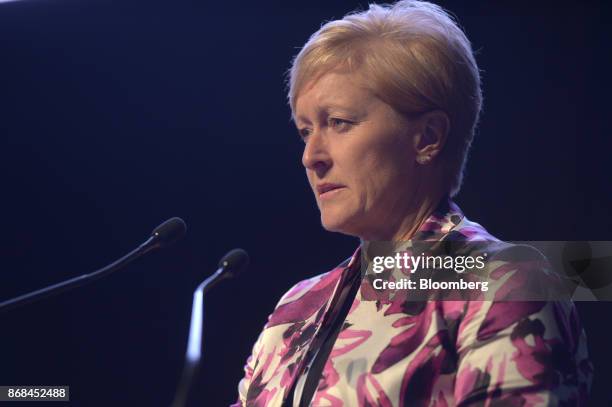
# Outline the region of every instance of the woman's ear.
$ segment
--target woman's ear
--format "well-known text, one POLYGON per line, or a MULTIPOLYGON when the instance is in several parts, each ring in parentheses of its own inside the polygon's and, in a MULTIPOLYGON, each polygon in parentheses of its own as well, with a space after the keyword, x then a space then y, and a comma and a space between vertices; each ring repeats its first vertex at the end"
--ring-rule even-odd
POLYGON ((429 112, 424 113, 420 119, 421 123, 421 132, 414 137, 416 159, 419 164, 428 164, 440 153, 446 142, 450 128, 450 120, 447 114, 441 110, 434 110, 429 112))

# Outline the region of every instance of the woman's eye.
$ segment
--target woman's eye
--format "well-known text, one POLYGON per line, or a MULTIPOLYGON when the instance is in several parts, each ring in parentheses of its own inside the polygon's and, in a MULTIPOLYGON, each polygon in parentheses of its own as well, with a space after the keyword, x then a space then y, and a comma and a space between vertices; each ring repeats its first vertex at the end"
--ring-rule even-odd
POLYGON ((331 127, 339 131, 343 131, 348 130, 353 123, 347 120, 338 118, 330 118, 329 121, 329 127, 331 127))
POLYGON ((310 129, 306 128, 302 128, 304 129, 298 129, 298 132, 299 136, 302 140, 302 141, 306 142, 307 139, 310 134, 310 129))

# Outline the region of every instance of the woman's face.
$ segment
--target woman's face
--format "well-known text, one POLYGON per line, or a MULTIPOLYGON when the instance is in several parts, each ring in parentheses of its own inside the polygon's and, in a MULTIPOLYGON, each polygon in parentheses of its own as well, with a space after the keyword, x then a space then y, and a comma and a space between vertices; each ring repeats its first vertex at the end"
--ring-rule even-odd
POLYGON ((302 161, 321 214, 321 221, 326 230, 339 232, 360 237, 367 240, 390 240, 394 237, 395 229, 414 207, 415 190, 422 183, 415 179, 416 172, 414 136, 418 126, 386 104, 365 87, 361 75, 332 71, 305 85, 298 95, 295 106, 295 118, 299 133, 305 143, 302 161))

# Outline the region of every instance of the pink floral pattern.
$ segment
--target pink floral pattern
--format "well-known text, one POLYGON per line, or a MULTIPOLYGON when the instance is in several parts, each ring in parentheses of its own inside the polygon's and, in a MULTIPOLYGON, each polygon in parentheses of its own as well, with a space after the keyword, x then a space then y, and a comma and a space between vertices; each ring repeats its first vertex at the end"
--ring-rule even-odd
MULTIPOLYGON (((372 300, 373 288, 364 278, 325 366, 311 405, 319 407, 374 406, 518 406, 585 405, 592 376, 592 365, 587 357, 586 339, 572 302, 509 301, 530 275, 543 272, 547 264, 535 255, 532 260, 513 263, 501 261, 489 274, 503 282, 496 290, 494 300, 414 301, 406 294, 372 300)), ((330 312, 332 301, 342 288, 346 277, 359 271, 359 248, 351 259, 329 272, 298 283, 282 297, 256 342, 245 367, 245 375, 238 385, 239 397, 234 406, 281 406, 307 360, 306 353, 330 312)), ((421 227, 414 240, 443 240, 450 236, 468 241, 490 241, 493 253, 498 241, 477 223, 469 221, 452 201, 446 199, 421 227)))

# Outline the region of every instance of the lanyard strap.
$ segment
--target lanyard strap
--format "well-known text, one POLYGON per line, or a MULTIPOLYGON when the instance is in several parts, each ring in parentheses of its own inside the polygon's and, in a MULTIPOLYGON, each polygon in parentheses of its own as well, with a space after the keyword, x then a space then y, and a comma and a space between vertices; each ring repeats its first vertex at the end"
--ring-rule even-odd
POLYGON ((339 308, 333 317, 333 321, 328 324, 328 329, 321 333, 324 337, 319 348, 316 350, 314 355, 306 366, 304 371, 296 381, 292 389, 289 406, 294 405, 294 399, 299 400, 299 407, 305 407, 309 405, 315 392, 321 377, 322 372, 344 323, 361 283, 361 273, 357 272, 349 278, 349 282, 344 288, 339 298, 339 308))

